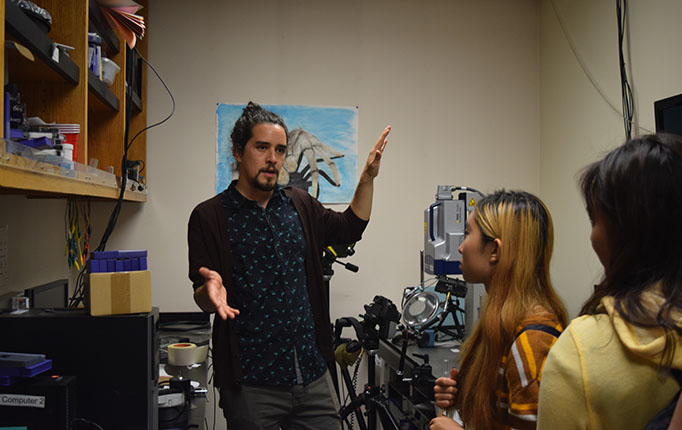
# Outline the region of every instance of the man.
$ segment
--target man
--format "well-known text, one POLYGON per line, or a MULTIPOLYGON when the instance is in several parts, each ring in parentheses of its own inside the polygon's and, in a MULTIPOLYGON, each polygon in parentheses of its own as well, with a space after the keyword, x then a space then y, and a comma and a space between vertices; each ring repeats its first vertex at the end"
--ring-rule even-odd
POLYGON ((195 301, 203 311, 217 313, 213 328, 213 356, 216 386, 220 388, 220 403, 230 429, 340 429, 339 408, 326 364, 332 360, 331 329, 328 300, 322 277, 321 253, 324 246, 336 243, 351 243, 360 239, 370 217, 374 183, 391 126, 386 127, 368 157, 349 208, 342 213, 326 209, 306 192, 295 188, 280 188, 276 183, 287 151, 287 127, 280 117, 250 102, 236 122, 231 136, 239 177, 223 192, 197 206, 191 214, 188 230, 189 258, 189 276, 193 283, 195 301))

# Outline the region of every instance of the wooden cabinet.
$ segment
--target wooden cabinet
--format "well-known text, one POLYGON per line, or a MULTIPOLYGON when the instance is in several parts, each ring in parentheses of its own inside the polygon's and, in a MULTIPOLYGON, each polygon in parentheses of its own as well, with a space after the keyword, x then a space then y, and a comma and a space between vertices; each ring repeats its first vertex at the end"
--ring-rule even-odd
MULTIPOLYGON (((16 84, 29 117, 37 116, 48 122, 80 124, 80 135, 74 161, 81 164, 80 169, 68 172, 16 154, 0 151, 0 192, 75 195, 114 198, 119 197, 115 177, 105 172, 113 165, 114 175, 120 178, 126 126, 126 93, 128 86, 132 90, 134 102, 130 114, 130 139, 146 126, 146 68, 135 64, 127 64, 131 57, 121 36, 110 28, 94 0, 32 0, 37 4, 49 11, 53 19, 52 27, 49 33, 45 33, 12 0, 0 0, 0 10, 5 12, 2 22, 4 41, 16 41, 30 50, 36 61, 29 61, 13 49, 1 44, 0 64, 6 69, 5 78, 0 74, 2 87, 9 82, 16 84), (104 84, 88 67, 88 31, 99 33, 103 38, 102 51, 121 68, 111 87, 104 84), (126 85, 126 73, 131 67, 141 72, 138 78, 141 85, 126 85), (54 47, 54 42, 76 48, 67 55, 54 47), (85 168, 95 159, 99 170, 85 168)), ((128 160, 140 160, 146 166, 146 140, 143 132, 128 150, 128 160)), ((146 191, 128 190, 125 195, 126 200, 146 201, 146 191)), ((146 39, 138 40, 137 48, 141 55, 147 56, 146 39)), ((147 11, 144 7, 139 13, 147 19, 147 11)), ((4 113, 4 106, 0 103, 0 114, 4 113)), ((145 7, 147 1, 137 1, 145 7)))

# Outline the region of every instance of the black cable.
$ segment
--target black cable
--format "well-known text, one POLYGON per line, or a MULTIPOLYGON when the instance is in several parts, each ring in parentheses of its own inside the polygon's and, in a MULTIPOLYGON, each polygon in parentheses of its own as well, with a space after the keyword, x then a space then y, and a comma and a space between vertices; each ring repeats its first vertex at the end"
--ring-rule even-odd
MULTIPOLYGON (((361 353, 356 360, 354 372, 352 380, 352 384, 353 392, 357 394, 357 385, 359 373, 360 366, 361 364, 362 358, 364 354, 361 353)), ((350 429, 353 430, 355 427, 355 415, 353 412, 350 416, 350 429)), ((368 361, 370 358, 368 355, 368 361)), ((350 392, 348 397, 350 398, 350 392)))
MULTIPOLYGON (((124 151, 121 163, 121 183, 119 195, 114 208, 110 216, 106 227, 99 244, 95 251, 104 251, 109 238, 112 234, 118 220, 127 183, 127 154, 129 146, 128 144, 130 128, 130 123, 132 107, 132 91, 128 91, 126 103, 126 119, 124 133, 124 151)), ((135 84, 135 75, 133 72, 130 85, 133 88, 135 84)), ((133 64, 134 62, 134 53, 133 55, 133 64)))
MULTIPOLYGON (((191 400, 187 397, 184 402, 183 407, 178 411, 174 417, 166 419, 163 419, 159 418, 159 423, 162 424, 172 424, 180 418, 187 412, 188 412, 188 405, 191 409, 190 401, 191 400)), ((183 397, 185 395, 184 391, 183 393, 183 397)))
POLYGON ((147 130, 162 124, 169 120, 174 114, 176 105, 175 100, 172 93, 164 81, 158 73, 154 68, 137 50, 135 47, 135 51, 142 61, 146 63, 148 67, 152 70, 164 87, 168 93, 171 99, 172 103, 172 108, 171 112, 167 117, 160 121, 156 123, 146 127, 139 131, 132 139, 128 145, 129 148, 137 137, 142 133, 147 130))
MULTIPOLYGON (((611 101, 604 91, 599 85, 582 58, 571 35, 558 10, 556 4, 556 0, 550 0, 550 3, 563 33, 570 47, 572 52, 580 67, 591 84, 601 97, 614 112, 625 119, 626 118, 623 114, 611 101)), ((655 132, 645 128, 640 125, 636 124, 635 127, 645 132, 653 134, 655 132)), ((632 121, 630 121, 630 126, 632 126, 632 121)))
POLYGON ((627 76, 627 70, 625 62, 623 46, 624 45, 627 9, 627 0, 616 0, 616 8, 618 23, 619 62, 620 75, 621 81, 622 106, 624 126, 626 139, 630 140, 632 136, 632 120, 634 113, 634 103, 632 91, 627 76))
POLYGON ((126 119, 124 143, 124 151, 121 170, 121 187, 118 199, 115 207, 111 214, 106 228, 99 245, 95 251, 102 251, 106 249, 106 244, 116 225, 120 212, 127 182, 127 155, 129 149, 138 136, 147 130, 162 124, 169 120, 173 115, 175 111, 175 101, 171 91, 158 73, 154 68, 139 52, 136 47, 133 50, 133 59, 132 63, 134 64, 136 54, 151 69, 160 81, 170 96, 172 103, 172 109, 170 114, 162 120, 154 124, 148 126, 139 131, 133 138, 129 140, 132 105, 132 88, 135 88, 135 81, 138 77, 133 73, 127 92, 126 111, 126 119))
POLYGON ((485 195, 487 194, 483 193, 476 189, 472 187, 462 186, 455 186, 457 187, 452 187, 451 191, 468 191, 477 193, 483 197, 487 196, 485 195))
POLYGON ((77 308, 84 300, 85 277, 85 273, 87 265, 87 262, 80 271, 76 279, 76 285, 72 294, 69 300, 68 307, 73 308, 77 308))
POLYGON ((83 418, 76 418, 71 421, 72 425, 74 423, 80 422, 81 423, 87 424, 99 430, 104 430, 101 426, 96 423, 93 422, 83 418))

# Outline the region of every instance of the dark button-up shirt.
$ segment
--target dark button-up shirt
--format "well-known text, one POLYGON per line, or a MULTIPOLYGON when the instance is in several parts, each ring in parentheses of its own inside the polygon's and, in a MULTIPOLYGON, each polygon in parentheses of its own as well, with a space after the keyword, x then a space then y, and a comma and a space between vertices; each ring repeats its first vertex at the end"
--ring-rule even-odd
MULTIPOLYGON (((329 317, 329 300, 322 276, 322 249, 328 244, 349 243, 360 240, 367 223, 356 216, 350 207, 341 213, 326 208, 304 190, 287 186, 284 190, 285 195, 291 199, 302 223, 306 245, 305 266, 307 287, 315 326, 316 342, 325 361, 330 362, 334 359, 331 338, 332 327, 329 317)), ((226 208, 222 204, 221 193, 200 203, 193 209, 189 218, 187 234, 188 246, 188 275, 195 290, 204 284, 205 280, 198 270, 202 267, 206 267, 221 274, 228 298, 238 295, 232 280, 233 265, 233 257, 226 225, 226 208)), ((235 320, 215 318, 213 322, 213 349, 212 353, 215 373, 214 382, 216 387, 227 387, 238 390, 242 382, 242 373, 239 343, 236 333, 235 320)))
POLYGON ((326 366, 315 341, 315 329, 306 282, 305 262, 306 246, 301 221, 289 197, 281 189, 276 188, 266 208, 247 199, 238 192, 235 180, 220 198, 226 210, 228 236, 233 255, 233 271, 232 278, 237 294, 228 301, 242 313, 235 319, 236 332, 239 342, 243 382, 247 384, 275 386, 287 386, 314 381, 324 374, 326 366))

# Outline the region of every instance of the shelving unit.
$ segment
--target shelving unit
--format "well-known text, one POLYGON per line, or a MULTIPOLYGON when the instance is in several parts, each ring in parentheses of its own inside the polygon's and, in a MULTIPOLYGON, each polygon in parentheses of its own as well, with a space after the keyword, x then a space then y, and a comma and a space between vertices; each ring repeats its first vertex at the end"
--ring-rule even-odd
MULTIPOLYGON (((50 164, 33 160, 28 161, 32 169, 26 169, 27 159, 10 155, 3 158, 0 168, 0 181, 7 192, 24 194, 41 197, 46 196, 69 196, 73 195, 93 197, 107 199, 117 199, 120 192, 118 181, 95 176, 73 170, 65 170, 50 164)), ((130 185, 124 195, 124 199, 129 201, 146 202, 146 193, 133 191, 130 185)))
MULTIPOLYGON (((105 171, 112 167, 116 176, 122 175, 121 162, 124 150, 124 134, 126 123, 126 58, 127 46, 120 35, 109 27, 95 0, 34 0, 35 3, 49 11, 53 19, 52 27, 48 35, 10 0, 0 0, 0 9, 4 16, 0 33, 7 40, 14 40, 29 49, 35 56, 34 63, 9 50, 5 64, 5 44, 0 42, 0 64, 8 70, 8 82, 0 75, 2 86, 9 82, 16 84, 29 117, 36 116, 48 122, 80 124, 81 131, 74 161, 86 166, 97 160, 97 167, 105 171), (87 62, 88 31, 97 31, 103 38, 102 46, 108 57, 121 67, 112 86, 108 86, 89 70, 87 62), (75 47, 68 56, 59 50, 55 53, 54 42, 75 47)), ((112 181, 105 184, 93 182, 82 176, 68 177, 27 170, 26 164, 14 157, 9 160, 6 153, 0 161, 0 193, 21 193, 29 195, 76 195, 106 198, 117 198, 119 193, 112 181)), ((146 72, 143 67, 142 96, 138 95, 131 110, 130 137, 146 126, 146 109, 143 101, 146 95, 146 72)), ((128 153, 128 160, 140 160, 146 165, 146 140, 143 133, 134 143, 128 153)), ((146 201, 146 193, 129 191, 125 196, 126 200, 146 201)), ((137 48, 143 56, 147 53, 146 39, 138 40, 137 48)), ((139 1, 145 8, 140 12, 147 20, 146 1, 139 1)), ((5 107, 0 103, 0 118, 5 107)))
POLYGON ((50 67, 67 81, 78 86, 79 78, 79 68, 70 58, 64 55, 53 45, 53 41, 17 6, 13 2, 8 0, 5 9, 6 10, 5 17, 7 33, 32 51, 35 56, 44 64, 50 67))
POLYGON ((101 102, 108 108, 117 113, 120 109, 120 101, 114 94, 106 85, 105 83, 99 80, 91 70, 88 70, 88 83, 89 89, 94 95, 98 97, 101 102))
POLYGON ((101 36, 109 51, 113 55, 117 54, 120 50, 121 43, 117 36, 107 23, 106 19, 98 8, 95 0, 89 0, 89 10, 90 14, 89 19, 93 26, 95 31, 101 36))

